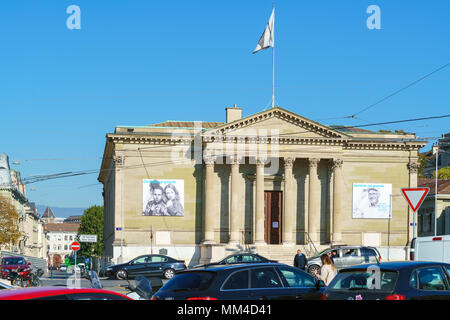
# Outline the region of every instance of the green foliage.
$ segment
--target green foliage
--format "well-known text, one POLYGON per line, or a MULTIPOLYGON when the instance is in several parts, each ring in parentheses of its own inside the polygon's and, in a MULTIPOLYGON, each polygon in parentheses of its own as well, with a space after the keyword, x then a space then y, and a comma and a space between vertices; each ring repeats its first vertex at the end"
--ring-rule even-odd
MULTIPOLYGON (((450 166, 449 166, 442 168, 438 170, 438 179, 450 179, 450 166)), ((437 177, 436 176, 436 171, 434 171, 433 174, 433 178, 437 177)))
POLYGON ((19 213, 9 199, 5 197, 1 196, 0 199, 0 245, 6 245, 11 243, 15 245, 17 244, 19 239, 22 235, 19 229, 19 213))
POLYGON ((423 177, 423 172, 426 164, 428 160, 428 158, 427 156, 423 154, 419 154, 418 158, 419 164, 418 175, 419 177, 423 177))
POLYGON ((98 257, 102 256, 103 246, 103 239, 104 219, 103 206, 92 206, 85 210, 83 215, 81 219, 80 227, 78 231, 78 235, 82 234, 97 235, 97 243, 80 242, 81 246, 80 250, 77 253, 77 255, 90 257, 94 256, 98 257))

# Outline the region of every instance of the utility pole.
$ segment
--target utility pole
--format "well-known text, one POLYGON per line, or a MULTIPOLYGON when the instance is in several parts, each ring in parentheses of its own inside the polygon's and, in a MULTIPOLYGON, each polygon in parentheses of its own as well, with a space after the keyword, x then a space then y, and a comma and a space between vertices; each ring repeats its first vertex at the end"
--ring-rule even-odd
POLYGON ((439 148, 439 140, 438 138, 437 143, 436 157, 435 166, 435 189, 435 208, 434 212, 435 218, 434 220, 435 236, 437 235, 437 203, 438 185, 438 166, 439 148))
POLYGON ((124 214, 123 210, 124 204, 123 206, 124 198, 123 200, 124 194, 124 186, 123 188, 124 182, 124 155, 122 152, 121 159, 121 205, 121 248, 120 263, 123 263, 123 243, 124 233, 123 235, 124 229, 124 214))

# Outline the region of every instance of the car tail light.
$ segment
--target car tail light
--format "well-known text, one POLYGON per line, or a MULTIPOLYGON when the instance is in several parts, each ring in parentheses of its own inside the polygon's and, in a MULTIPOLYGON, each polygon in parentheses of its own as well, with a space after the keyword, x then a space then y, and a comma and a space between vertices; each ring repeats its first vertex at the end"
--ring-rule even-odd
POLYGON ((152 296, 151 299, 152 300, 158 300, 160 299, 156 296, 152 296))
POLYGON ((385 300, 405 300, 405 296, 404 295, 394 294, 393 295, 389 295, 385 297, 385 300))
POLYGON ((414 261, 414 252, 410 252, 410 260, 413 261, 414 261))
POLYGON ((188 300, 218 300, 217 298, 209 297, 192 297, 190 298, 186 299, 188 300))
POLYGON ((381 262, 381 258, 382 259, 380 255, 378 259, 379 259, 379 262, 381 262))
POLYGON ((327 300, 328 294, 324 293, 321 293, 320 298, 320 300, 327 300))

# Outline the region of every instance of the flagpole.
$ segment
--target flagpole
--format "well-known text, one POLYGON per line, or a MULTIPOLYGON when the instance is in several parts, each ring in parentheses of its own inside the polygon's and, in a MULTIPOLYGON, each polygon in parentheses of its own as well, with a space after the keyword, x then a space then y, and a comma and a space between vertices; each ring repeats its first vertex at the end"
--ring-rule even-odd
MULTIPOLYGON (((274 67, 275 45, 274 39, 273 38, 272 54, 272 108, 274 108, 275 101, 275 97, 274 82, 275 84, 274 75, 275 69, 274 67)), ((275 29, 275 13, 274 15, 273 28, 274 29, 275 29)), ((275 7, 274 3, 273 2, 273 11, 275 7)), ((273 29, 273 36, 274 38, 274 31, 273 29)))

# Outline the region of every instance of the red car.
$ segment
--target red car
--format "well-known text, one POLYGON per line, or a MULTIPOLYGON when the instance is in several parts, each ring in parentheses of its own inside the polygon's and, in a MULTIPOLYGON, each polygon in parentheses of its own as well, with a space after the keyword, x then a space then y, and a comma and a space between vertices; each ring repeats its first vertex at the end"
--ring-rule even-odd
POLYGON ((19 275, 26 277, 31 272, 31 268, 30 267, 31 263, 27 262, 23 257, 18 256, 16 257, 4 257, 2 258, 1 267, 1 278, 5 279, 8 274, 11 270, 18 270, 19 275))
POLYGON ((73 289, 65 287, 33 287, 31 288, 10 289, 0 290, 0 300, 134 300, 126 296, 112 291, 102 289, 86 288, 73 289))

